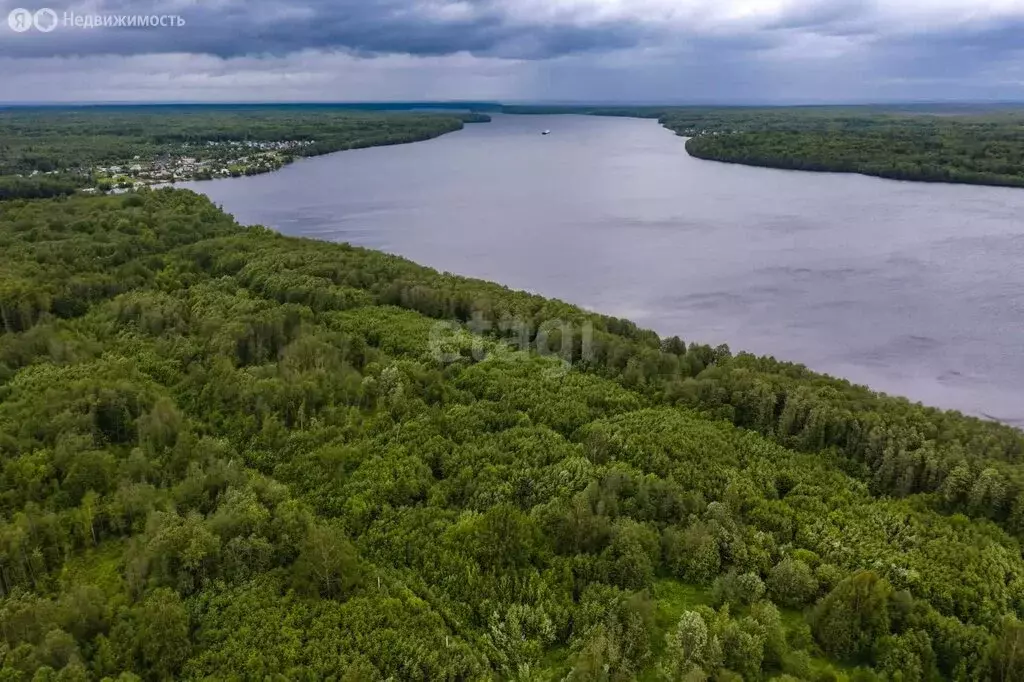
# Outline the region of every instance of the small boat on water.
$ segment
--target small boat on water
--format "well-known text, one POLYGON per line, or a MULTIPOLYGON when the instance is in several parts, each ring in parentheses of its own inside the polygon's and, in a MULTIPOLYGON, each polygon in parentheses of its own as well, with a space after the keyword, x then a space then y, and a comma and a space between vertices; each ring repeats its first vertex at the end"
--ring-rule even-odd
POLYGON ((548 135, 552 132, 549 130, 543 130, 541 134, 546 136, 547 135, 548 135))

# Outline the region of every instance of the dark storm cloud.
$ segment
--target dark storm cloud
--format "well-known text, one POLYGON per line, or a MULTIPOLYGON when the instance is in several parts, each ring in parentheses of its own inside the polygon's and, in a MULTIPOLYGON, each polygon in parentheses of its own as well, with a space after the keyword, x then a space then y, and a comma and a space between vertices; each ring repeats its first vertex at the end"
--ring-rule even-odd
MULTIPOLYGON (((183 27, 125 28, 74 28, 61 25, 51 33, 6 34, 0 44, 0 56, 33 57, 103 54, 127 55, 182 52, 231 57, 256 54, 284 55, 305 50, 344 50, 363 55, 391 54, 442 55, 465 52, 479 55, 537 59, 582 52, 633 47, 652 35, 652 29, 634 21, 616 21, 583 26, 567 23, 535 23, 510 20, 499 4, 489 0, 417 2, 406 0, 309 0, 286 3, 275 0, 220 2, 216 0, 200 4, 143 4, 125 1, 107 1, 89 12, 110 15, 180 15, 186 23, 183 27)), ((51 1, 48 5, 61 17, 68 11, 86 15, 72 6, 51 1)), ((31 10, 39 9, 21 0, 5 0, 4 16, 16 3, 31 10)))
POLYGON ((1024 50, 1024 19, 1009 19, 1001 21, 974 26, 956 27, 917 33, 890 40, 892 44, 901 45, 925 46, 936 52, 966 48, 971 49, 980 49, 990 55, 1010 53, 1024 50))
POLYGON ((0 0, 2 16, 17 5, 34 11, 44 3, 63 17, 65 13, 113 15, 181 15, 184 27, 112 28, 77 28, 60 25, 51 33, 0 31, 0 57, 40 57, 182 53, 205 54, 228 58, 251 55, 283 56, 303 51, 344 51, 359 55, 402 54, 433 56, 465 52, 479 56, 538 60, 582 53, 628 49, 632 47, 706 45, 742 52, 770 49, 799 35, 852 39, 887 44, 951 49, 974 46, 995 52, 1022 48, 1020 21, 1005 20, 918 30, 914 23, 929 18, 928 5, 912 1, 901 6, 924 8, 896 20, 874 0, 797 0, 776 11, 765 10, 754 20, 727 11, 737 3, 694 0, 642 0, 637 4, 596 0, 581 2, 510 0, 169 0, 101 0, 86 5, 66 0, 0 0), (723 20, 700 26, 702 20, 724 9, 723 20), (671 19, 671 11, 690 11, 689 20, 671 19), (602 16, 600 9, 614 9, 602 16))
POLYGON ((871 74, 894 81, 934 83, 933 99, 972 99, 971 91, 982 99, 1024 99, 1024 89, 1020 80, 1020 67, 1024 62, 1024 21, 1014 19, 972 26, 953 27, 873 38, 869 50, 876 68, 871 74), (986 87, 999 83, 1001 88, 996 95, 986 95, 986 87))
POLYGON ((533 98, 654 101, 832 101, 1024 97, 1024 0, 690 0, 0 0, 0 22, 15 5, 35 11, 44 4, 63 14, 181 15, 186 26, 142 28, 77 28, 60 26, 51 33, 17 33, 0 24, 0 100, 15 101, 97 97, 119 99, 124 91, 139 99, 220 99, 436 97, 529 99, 533 98))

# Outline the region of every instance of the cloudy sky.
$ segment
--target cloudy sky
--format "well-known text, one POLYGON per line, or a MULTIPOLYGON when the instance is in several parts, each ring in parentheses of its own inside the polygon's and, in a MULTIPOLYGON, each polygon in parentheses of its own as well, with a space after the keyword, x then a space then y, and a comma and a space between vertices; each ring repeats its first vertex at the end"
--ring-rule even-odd
POLYGON ((88 2, 0 0, 0 102, 159 101, 256 101, 447 100, 758 103, 889 101, 1024 100, 1024 0, 92 0, 88 2), (177 15, 185 26, 85 28, 63 23, 65 15, 177 15), (5 19, 16 9, 38 10, 51 7, 60 19, 52 32, 14 31, 5 19))

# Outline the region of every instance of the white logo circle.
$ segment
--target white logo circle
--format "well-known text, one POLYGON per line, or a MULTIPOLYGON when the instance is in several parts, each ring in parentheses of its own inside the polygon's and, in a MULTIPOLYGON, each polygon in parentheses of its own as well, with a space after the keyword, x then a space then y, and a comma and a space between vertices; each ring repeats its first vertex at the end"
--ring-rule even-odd
POLYGON ((52 31, 57 27, 57 15, 55 11, 49 8, 42 8, 35 13, 33 17, 33 23, 36 29, 45 33, 52 31))
POLYGON ((16 8, 9 13, 8 20, 9 27, 16 32, 24 32, 30 29, 33 25, 33 15, 29 10, 22 8, 16 8))

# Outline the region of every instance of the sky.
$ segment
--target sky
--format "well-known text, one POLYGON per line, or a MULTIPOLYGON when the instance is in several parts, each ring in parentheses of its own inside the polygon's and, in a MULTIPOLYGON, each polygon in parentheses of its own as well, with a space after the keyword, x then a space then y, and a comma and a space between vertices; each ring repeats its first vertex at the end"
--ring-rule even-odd
POLYGON ((84 2, 57 0, 0 0, 0 103, 52 102, 490 100, 508 102, 697 103, 752 104, 942 101, 1024 101, 1024 0, 88 0, 84 2), (175 17, 155 26, 127 26, 133 16, 175 17), (41 19, 43 32, 30 22, 44 7, 52 10, 57 24, 41 19), (110 26, 85 26, 100 15, 110 26))

